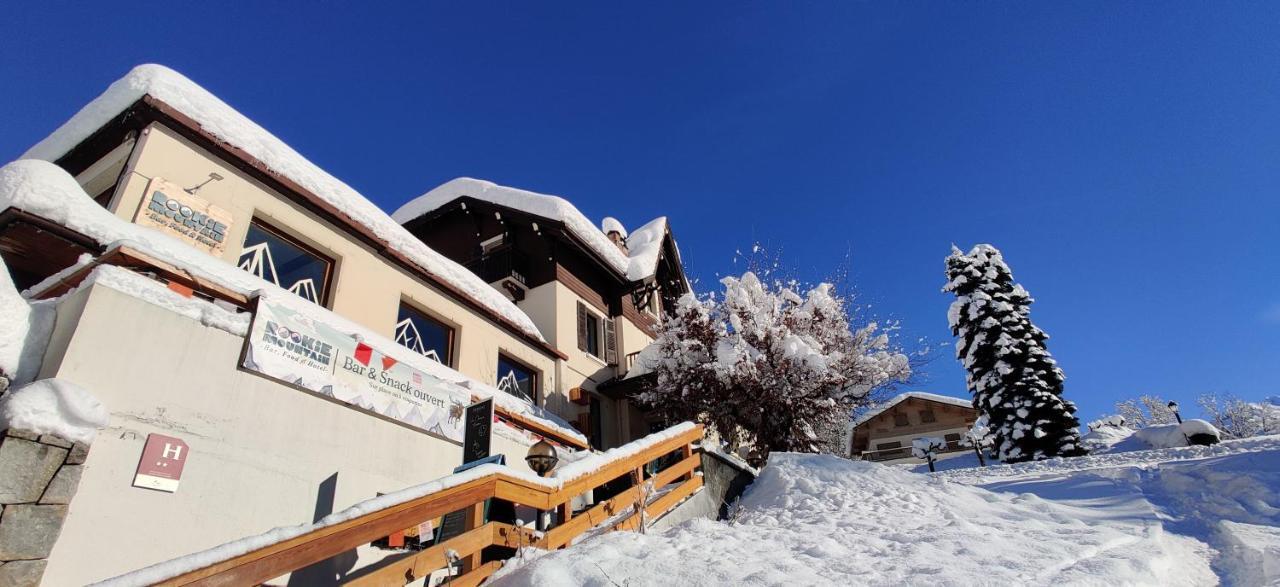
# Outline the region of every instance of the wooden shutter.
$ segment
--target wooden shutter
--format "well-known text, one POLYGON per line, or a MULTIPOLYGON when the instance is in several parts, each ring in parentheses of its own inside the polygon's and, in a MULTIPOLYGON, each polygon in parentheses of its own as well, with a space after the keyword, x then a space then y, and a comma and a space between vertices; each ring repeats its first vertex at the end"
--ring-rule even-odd
POLYGON ((611 365, 616 365, 618 361, 617 345, 615 327, 615 320, 606 317, 603 322, 605 353, 605 362, 611 365))
POLYGON ((583 351, 587 351, 587 311, 583 302, 577 302, 577 345, 579 350, 583 351))

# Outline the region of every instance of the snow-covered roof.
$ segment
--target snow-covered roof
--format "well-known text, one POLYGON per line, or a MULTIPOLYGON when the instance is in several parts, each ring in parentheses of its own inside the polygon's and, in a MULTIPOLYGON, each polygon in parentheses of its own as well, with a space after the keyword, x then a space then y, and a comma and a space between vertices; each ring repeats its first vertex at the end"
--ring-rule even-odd
MULTIPOLYGON (((80 233, 108 249, 126 246, 188 272, 193 278, 217 284, 249 298, 265 295, 291 300, 294 295, 266 280, 153 229, 128 222, 112 214, 93 201, 67 172, 54 164, 38 160, 20 160, 0 167, 0 211, 16 208, 41 217, 80 233)), ((401 361, 446 380, 464 385, 481 397, 492 396, 497 404, 510 413, 529 417, 565 436, 586 442, 585 437, 557 416, 406 349, 386 338, 319 306, 307 303, 307 311, 320 314, 325 321, 358 335, 401 361)))
POLYGON ((629 235, 627 231, 620 221, 612 217, 604 217, 601 222, 600 230, 607 235, 612 232, 616 232, 625 239, 629 235))
POLYGON ((136 67, 83 108, 50 135, 27 151, 21 158, 56 161, 144 96, 149 95, 196 121, 204 131, 259 160, 271 171, 288 179, 336 209, 348 221, 367 230, 426 273, 451 286, 514 327, 539 340, 545 340, 530 318, 503 295, 470 271, 428 247, 357 191, 315 165, 272 134, 181 74, 163 66, 149 64, 136 67))
POLYGON ((631 281, 642 281, 655 275, 662 241, 667 229, 666 217, 656 218, 630 234, 627 241, 629 253, 625 253, 608 238, 606 233, 564 198, 503 186, 487 181, 469 178, 458 178, 445 183, 406 203, 391 215, 394 220, 403 224, 429 213, 463 197, 469 197, 560 222, 613 270, 631 281))
POLYGON ((973 408, 972 400, 965 398, 960 398, 918 391, 913 391, 900 394, 872 408, 855 419, 852 426, 856 427, 874 418, 890 408, 909 399, 917 399, 937 402, 960 407, 973 408))

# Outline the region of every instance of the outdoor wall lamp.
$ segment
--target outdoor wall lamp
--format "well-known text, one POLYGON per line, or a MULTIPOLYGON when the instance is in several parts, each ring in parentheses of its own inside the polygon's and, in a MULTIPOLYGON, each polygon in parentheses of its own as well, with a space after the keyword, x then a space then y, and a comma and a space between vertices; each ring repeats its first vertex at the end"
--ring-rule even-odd
POLYGON ((536 443, 530 448, 526 457, 526 461, 531 469, 540 476, 544 477, 555 467, 558 462, 558 456, 555 447, 543 439, 536 443))

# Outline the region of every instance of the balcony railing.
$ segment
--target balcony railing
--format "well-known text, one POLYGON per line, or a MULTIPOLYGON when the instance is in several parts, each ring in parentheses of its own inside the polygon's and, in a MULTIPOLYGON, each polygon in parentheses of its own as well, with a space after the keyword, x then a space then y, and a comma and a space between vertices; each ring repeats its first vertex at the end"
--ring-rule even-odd
POLYGON ((513 247, 507 246, 496 249, 466 263, 465 267, 480 277, 486 282, 492 283, 511 278, 523 285, 528 286, 527 277, 529 273, 530 265, 527 255, 513 247))
POLYGON ((514 476, 498 465, 486 465, 486 474, 477 477, 478 468, 456 479, 440 479, 440 490, 329 525, 316 524, 291 538, 267 542, 239 555, 222 547, 194 555, 205 566, 188 571, 191 565, 178 565, 170 569, 119 578, 124 582, 172 586, 256 585, 428 521, 458 511, 466 511, 464 532, 420 551, 390 557, 344 577, 343 585, 403 585, 445 568, 456 569, 450 587, 475 586, 487 579, 519 548, 531 547, 549 551, 568 547, 589 531, 632 530, 642 527, 646 519, 658 519, 703 487, 699 444, 703 438, 703 427, 690 425, 673 436, 643 438, 623 447, 613 456, 597 461, 595 469, 577 477, 531 480, 527 474, 514 476), (543 531, 486 518, 486 501, 499 500, 556 513, 553 527, 543 531), (601 487, 623 478, 630 486, 606 498, 601 487), (579 511, 573 508, 573 498, 592 492, 596 502, 579 511), (500 551, 485 551, 488 546, 506 547, 500 551))
MULTIPOLYGON (((902 447, 865 451, 861 453, 861 459, 876 462, 909 458, 913 457, 911 445, 902 447)), ((945 448, 938 454, 944 454, 972 450, 971 448, 962 445, 957 441, 948 441, 945 448)))

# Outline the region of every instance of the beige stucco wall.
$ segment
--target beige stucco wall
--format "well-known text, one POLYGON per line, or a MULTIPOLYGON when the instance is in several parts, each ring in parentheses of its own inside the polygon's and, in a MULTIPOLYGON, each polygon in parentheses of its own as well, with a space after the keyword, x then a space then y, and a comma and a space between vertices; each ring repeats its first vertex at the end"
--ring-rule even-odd
POLYGON ((499 350, 541 372, 543 389, 557 389, 554 359, 458 302, 384 260, 364 244, 160 125, 152 125, 142 133, 130 163, 130 167, 113 200, 113 213, 131 222, 142 203, 149 179, 159 176, 183 186, 193 186, 206 180, 213 171, 225 178, 201 187, 198 196, 232 213, 223 260, 236 265, 251 218, 257 217, 335 259, 335 282, 331 289, 329 307, 337 313, 379 333, 393 337, 398 308, 402 298, 456 326, 454 369, 485 383, 496 384, 496 366, 499 350))
MULTIPOLYGON (((357 502, 447 475, 461 460, 461 447, 323 398, 237 369, 244 340, 104 286, 93 285, 60 302, 57 329, 41 375, 63 378, 88 389, 111 411, 111 424, 95 441, 44 580, 46 585, 80 585, 281 526, 312 522, 320 484, 337 472, 334 512, 357 502), (176 494, 130 487, 148 432, 177 436, 189 444, 191 452, 176 494)), ((492 452, 506 454, 508 465, 525 470, 526 447, 495 433, 492 452)), ((362 562, 378 558, 377 551, 361 549, 362 562)))

